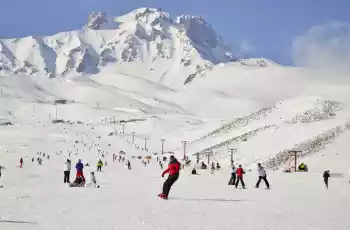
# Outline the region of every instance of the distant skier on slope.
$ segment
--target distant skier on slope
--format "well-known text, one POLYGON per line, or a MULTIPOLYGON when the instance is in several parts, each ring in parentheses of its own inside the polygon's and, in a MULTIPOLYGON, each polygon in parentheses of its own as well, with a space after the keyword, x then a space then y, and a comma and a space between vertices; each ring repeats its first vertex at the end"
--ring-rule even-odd
POLYGON ((194 167, 191 172, 192 175, 199 175, 194 167))
POLYGON ((83 172, 84 165, 83 164, 81 161, 81 159, 79 159, 77 165, 76 163, 76 167, 75 167, 77 171, 76 174, 76 178, 77 178, 81 177, 83 181, 84 184, 85 182, 85 178, 83 172))
POLYGON ((241 165, 240 164, 236 171, 236 175, 237 177, 235 187, 237 188, 239 183, 240 181, 244 190, 245 188, 245 184, 243 178, 243 174, 245 173, 241 165))
POLYGON ((259 178, 256 184, 256 188, 259 188, 259 183, 260 185, 261 180, 264 180, 265 184, 267 189, 269 189, 269 182, 267 180, 267 175, 265 169, 260 165, 262 164, 258 163, 258 167, 257 171, 258 169, 259 178))
POLYGON ((20 168, 22 168, 23 164, 23 158, 20 158, 20 168))
POLYGON ((101 172, 103 164, 102 160, 100 159, 97 164, 97 171, 100 171, 101 172))
POLYGON ((323 178, 324 178, 324 182, 326 186, 327 190, 328 188, 328 181, 330 177, 330 172, 331 171, 328 170, 324 171, 323 178))
POLYGON ((128 171, 129 170, 131 170, 131 164, 129 160, 127 160, 128 171))
POLYGON ((233 161, 231 163, 232 170, 231 175, 231 177, 229 181, 228 185, 235 185, 236 181, 236 168, 233 161))
POLYGON ((70 183, 70 174, 71 166, 71 162, 68 158, 64 165, 64 183, 70 183))
POLYGON ((214 161, 213 163, 212 161, 211 168, 211 174, 214 174, 215 170, 216 170, 215 165, 214 161))
POLYGON ((169 175, 167 179, 164 183, 163 185, 163 189, 162 193, 158 195, 160 197, 164 199, 167 199, 171 188, 173 184, 177 181, 179 177, 179 173, 181 166, 177 159, 172 155, 170 157, 170 162, 167 169, 162 173, 162 177, 164 177, 164 175, 168 173, 169 175))
POLYGON ((4 167, 0 165, 0 179, 2 175, 2 170, 5 169, 4 167))
POLYGON ((90 174, 90 179, 88 184, 86 184, 86 187, 98 188, 101 186, 97 185, 97 181, 95 175, 94 171, 93 173, 92 171, 90 174))

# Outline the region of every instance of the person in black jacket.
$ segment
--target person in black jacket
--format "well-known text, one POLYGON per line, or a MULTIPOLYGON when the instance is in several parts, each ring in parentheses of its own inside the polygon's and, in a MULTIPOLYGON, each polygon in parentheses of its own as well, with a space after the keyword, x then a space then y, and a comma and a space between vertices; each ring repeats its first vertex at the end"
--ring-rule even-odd
POLYGON ((326 170, 323 175, 324 181, 325 184, 327 189, 328 189, 328 181, 330 177, 330 171, 328 170, 326 170))

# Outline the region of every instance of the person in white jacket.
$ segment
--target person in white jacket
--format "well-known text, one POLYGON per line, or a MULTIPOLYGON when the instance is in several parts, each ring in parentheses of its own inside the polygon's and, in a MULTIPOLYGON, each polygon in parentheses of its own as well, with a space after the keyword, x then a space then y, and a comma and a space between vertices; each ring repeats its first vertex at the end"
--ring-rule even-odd
POLYGON ((260 163, 258 163, 258 170, 259 178, 257 183, 256 184, 256 188, 259 188, 259 183, 260 185, 261 180, 264 180, 265 184, 267 189, 269 189, 270 186, 268 180, 267 182, 267 177, 265 169, 262 167, 260 163))
POLYGON ((70 176, 71 166, 71 162, 68 158, 64 165, 64 183, 70 183, 70 176))
POLYGON ((101 186, 97 185, 97 181, 95 175, 95 174, 96 173, 92 172, 91 171, 89 181, 86 185, 86 187, 98 188, 101 186))

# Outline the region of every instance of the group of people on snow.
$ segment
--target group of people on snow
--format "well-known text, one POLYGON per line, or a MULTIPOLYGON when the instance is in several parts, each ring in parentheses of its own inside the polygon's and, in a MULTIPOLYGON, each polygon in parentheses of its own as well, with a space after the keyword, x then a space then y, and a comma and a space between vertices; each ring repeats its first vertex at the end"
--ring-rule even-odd
POLYGON ((70 186, 71 187, 96 187, 98 188, 96 177, 94 172, 90 172, 90 180, 87 184, 86 181, 83 170, 84 170, 84 165, 80 159, 78 161, 75 166, 76 172, 76 176, 75 180, 71 183, 70 181, 71 161, 72 160, 68 159, 67 160, 64 165, 64 183, 68 183, 70 186))
MULTIPOLYGON (((236 169, 234 164, 232 163, 231 167, 232 167, 231 177, 228 183, 228 185, 235 185, 236 188, 238 188, 238 185, 241 184, 243 189, 245 189, 245 185, 244 181, 243 176, 245 173, 245 172, 242 167, 242 165, 238 165, 240 166, 236 169)), ((259 177, 255 187, 258 188, 259 188, 259 186, 262 179, 265 183, 267 189, 271 188, 267 179, 267 175, 265 170, 260 163, 257 164, 258 168, 257 169, 259 177)))

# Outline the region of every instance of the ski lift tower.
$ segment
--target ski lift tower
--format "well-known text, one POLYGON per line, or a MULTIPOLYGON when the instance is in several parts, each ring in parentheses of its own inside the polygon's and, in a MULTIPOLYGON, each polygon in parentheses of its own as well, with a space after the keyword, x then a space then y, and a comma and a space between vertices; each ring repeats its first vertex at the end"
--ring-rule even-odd
POLYGON ((210 157, 213 156, 213 152, 214 151, 210 150, 205 152, 208 160, 208 168, 210 164, 210 157))
MULTIPOLYGON (((230 148, 229 150, 230 152, 230 156, 231 164, 233 161, 233 154, 237 152, 238 150, 234 148, 230 148)), ((235 155, 235 162, 236 160, 236 153, 235 155)))
POLYGON ((288 153, 290 154, 291 158, 294 158, 294 170, 296 173, 297 169, 297 154, 303 152, 299 150, 290 150, 288 153))

